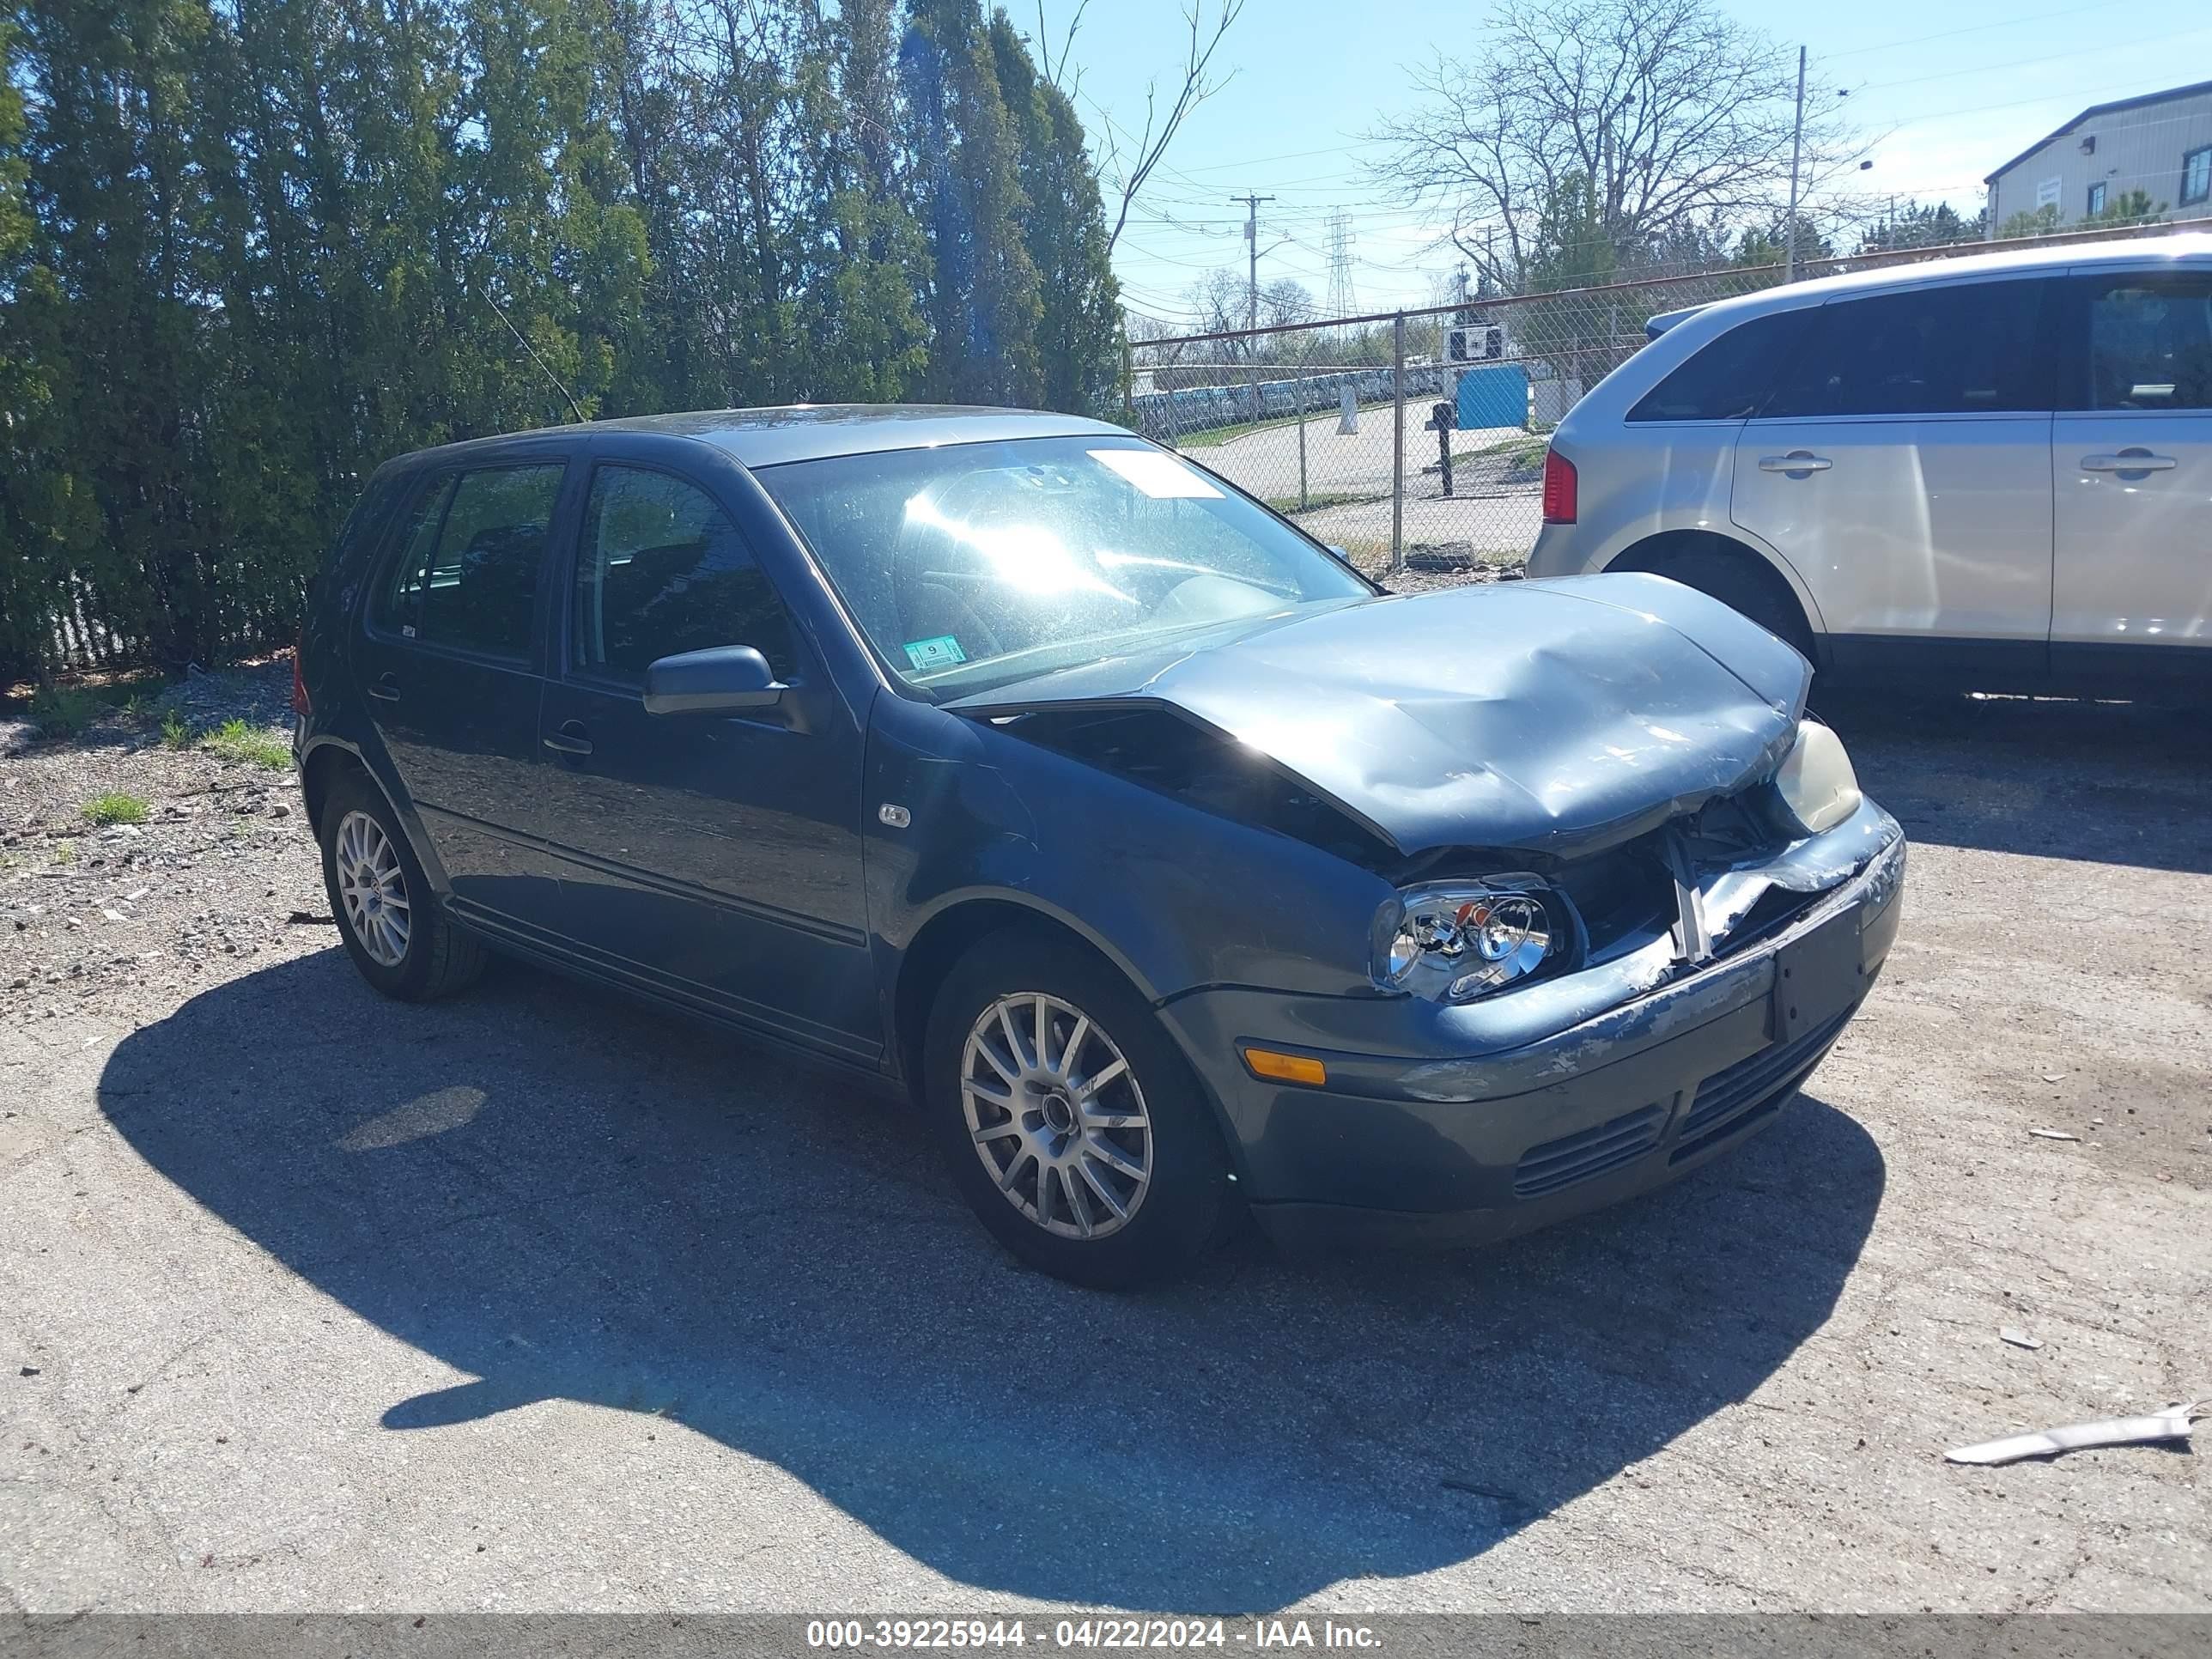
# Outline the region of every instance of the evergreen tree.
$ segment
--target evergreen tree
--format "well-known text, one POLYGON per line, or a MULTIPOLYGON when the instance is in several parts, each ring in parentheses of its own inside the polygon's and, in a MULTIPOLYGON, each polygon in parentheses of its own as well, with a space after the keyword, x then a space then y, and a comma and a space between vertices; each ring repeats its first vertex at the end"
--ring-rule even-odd
POLYGON ((1120 305, 1096 173, 1074 107, 1062 91, 1038 75, 1023 40, 1001 10, 989 25, 994 74, 1015 129, 1020 186, 1026 202, 1023 240, 1037 275, 1040 307, 1036 337, 1042 404, 1051 408, 1094 415, 1118 404, 1121 372, 1120 305))
POLYGON ((956 402, 1034 405, 1042 387, 1036 335, 1042 312, 1036 269, 1022 234, 1027 202, 1022 190, 1012 124, 999 87, 994 54, 976 0, 914 0, 900 57, 919 137, 922 219, 933 261, 928 308, 933 331, 931 385, 937 396, 956 402))
POLYGON ((374 465, 403 450, 569 417, 569 392, 589 415, 799 399, 938 398, 1098 409, 1112 398, 1121 335, 1097 186, 1073 107, 1038 75, 1020 36, 967 0, 14 0, 0 15, 0 676, 47 672, 70 660, 200 662, 289 639, 309 574, 374 465))

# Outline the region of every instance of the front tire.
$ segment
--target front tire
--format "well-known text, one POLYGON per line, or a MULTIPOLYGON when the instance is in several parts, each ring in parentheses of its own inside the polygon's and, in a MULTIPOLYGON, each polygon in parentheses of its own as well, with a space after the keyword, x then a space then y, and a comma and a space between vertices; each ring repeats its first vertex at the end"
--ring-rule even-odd
POLYGON ((1227 1187, 1227 1162, 1199 1081, 1151 1009, 1115 970, 1085 949, 1042 931, 1019 927, 980 940, 950 973, 933 1005, 924 1049, 923 1103, 956 1185, 987 1229, 1018 1258, 1056 1277, 1093 1288, 1123 1289, 1172 1277, 1198 1256, 1218 1221, 1227 1187))
POLYGON ((382 794, 366 776, 350 770, 334 782, 323 805, 319 828, 325 884, 334 920, 354 964, 371 986, 385 995, 408 1001, 429 1001, 459 990, 481 975, 485 955, 482 943, 453 926, 442 911, 422 866, 382 794))

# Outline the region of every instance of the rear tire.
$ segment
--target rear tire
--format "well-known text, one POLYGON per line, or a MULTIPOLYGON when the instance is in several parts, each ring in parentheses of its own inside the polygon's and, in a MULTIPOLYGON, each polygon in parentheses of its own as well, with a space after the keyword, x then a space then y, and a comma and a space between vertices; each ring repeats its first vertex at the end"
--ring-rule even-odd
POLYGON ((1815 660, 1812 630, 1789 583, 1755 554, 1735 544, 1723 542, 1632 550, 1612 568, 1644 571, 1669 577, 1721 601, 1786 641, 1810 661, 1815 660))
POLYGON ((1085 949, 1042 929, 1018 926, 981 939, 950 972, 931 1008, 919 1094, 956 1186, 988 1231, 1020 1260, 1052 1275, 1089 1288, 1126 1289, 1168 1279, 1187 1268, 1212 1237, 1226 1197, 1228 1162, 1200 1082, 1152 1009, 1116 970, 1085 949))
POLYGON ((326 890, 342 939, 357 969, 375 990, 402 1001, 429 1001, 460 990, 480 976, 486 959, 483 945, 448 921, 411 846, 381 792, 362 773, 350 769, 333 781, 321 806, 319 828, 326 890))

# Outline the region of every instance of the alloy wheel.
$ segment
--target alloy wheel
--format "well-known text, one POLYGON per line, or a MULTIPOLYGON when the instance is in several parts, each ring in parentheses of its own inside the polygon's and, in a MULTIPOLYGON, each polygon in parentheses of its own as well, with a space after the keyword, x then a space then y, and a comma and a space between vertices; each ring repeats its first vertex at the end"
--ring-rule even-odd
POLYGON ((349 811, 338 824, 334 858, 338 890, 349 924, 356 938, 374 962, 386 968, 398 968, 406 957, 411 929, 411 913, 404 872, 394 847, 378 822, 366 811, 349 811))
POLYGON ((984 1010, 968 1036, 962 1058, 961 1090, 966 1123, 976 1153, 1003 1197, 1031 1222, 1054 1236, 1088 1241, 1112 1235, 1127 1224, 1144 1201, 1152 1177, 1153 1139, 1142 1089, 1120 1048, 1082 1012, 1063 1000, 1037 991, 1002 995, 984 1010))

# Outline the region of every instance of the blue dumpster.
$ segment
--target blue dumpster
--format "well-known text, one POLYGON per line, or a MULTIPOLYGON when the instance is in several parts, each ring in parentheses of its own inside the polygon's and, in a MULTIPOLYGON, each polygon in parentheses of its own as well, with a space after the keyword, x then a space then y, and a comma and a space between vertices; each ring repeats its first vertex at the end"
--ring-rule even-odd
POLYGON ((1462 370, 1459 376, 1456 392, 1456 420, 1461 429, 1507 427, 1524 428, 1528 421, 1528 380, 1524 368, 1517 364, 1462 370))

